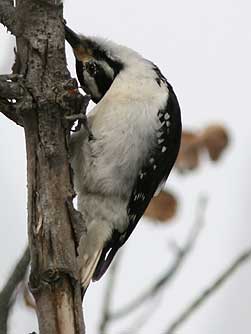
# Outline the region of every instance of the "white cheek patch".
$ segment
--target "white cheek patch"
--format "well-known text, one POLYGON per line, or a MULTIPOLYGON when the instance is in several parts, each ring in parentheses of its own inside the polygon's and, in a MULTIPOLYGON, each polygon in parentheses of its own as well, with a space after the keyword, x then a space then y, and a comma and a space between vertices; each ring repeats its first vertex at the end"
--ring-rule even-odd
POLYGON ((97 87, 95 79, 92 77, 91 76, 87 71, 83 71, 84 80, 85 84, 88 88, 88 91, 89 89, 91 95, 98 99, 102 98, 101 97, 101 93, 99 91, 98 87, 97 87))
POLYGON ((106 74, 108 76, 112 79, 114 79, 114 74, 115 76, 114 70, 110 67, 108 63, 104 61, 99 61, 96 63, 100 64, 101 68, 102 67, 106 74))

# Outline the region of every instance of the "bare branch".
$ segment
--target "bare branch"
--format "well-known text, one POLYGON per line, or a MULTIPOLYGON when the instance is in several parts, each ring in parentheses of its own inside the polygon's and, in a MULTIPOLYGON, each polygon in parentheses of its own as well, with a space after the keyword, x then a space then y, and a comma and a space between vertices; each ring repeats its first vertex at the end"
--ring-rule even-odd
POLYGON ((23 255, 18 262, 15 267, 8 280, 6 284, 0 293, 0 334, 6 334, 7 332, 7 326, 8 316, 11 308, 14 302, 14 300, 13 296, 20 282, 22 282, 26 274, 30 259, 30 255, 28 247, 25 250, 23 255))
POLYGON ((9 102, 10 101, 0 99, 0 113, 1 113, 9 119, 17 124, 17 125, 22 126, 23 126, 23 124, 22 120, 18 114, 16 108, 16 104, 9 102))
POLYGON ((204 224, 204 214, 206 207, 206 200, 204 197, 199 200, 197 218, 196 216, 196 221, 192 228, 185 244, 182 249, 176 249, 176 257, 174 262, 154 284, 146 291, 136 298, 131 302, 129 304, 114 312, 110 313, 110 320, 116 320, 128 315, 145 303, 147 300, 151 299, 168 284, 180 268, 186 258, 192 249, 195 243, 204 224))
POLYGON ((15 35, 16 31, 16 11, 14 7, 14 2, 11 0, 0 0, 0 23, 7 27, 7 28, 11 33, 15 35))
POLYGON ((15 74, 11 74, 9 75, 0 75, 0 112, 12 121, 21 126, 23 126, 23 121, 20 115, 20 111, 26 109, 26 104, 22 102, 25 96, 28 102, 29 98, 28 97, 29 94, 24 85, 23 76, 15 74), (18 110, 18 106, 20 107, 18 110))
POLYGON ((22 98, 24 94, 24 90, 22 86, 19 84, 15 78, 17 78, 16 76, 10 75, 0 75, 0 96, 1 98, 10 99, 18 99, 22 98))
POLYGON ((224 270, 214 282, 209 285, 203 292, 199 294, 183 312, 178 316, 164 333, 171 334, 187 320, 199 307, 218 289, 238 270, 241 265, 246 264, 249 259, 250 261, 251 255, 251 248, 243 252, 231 263, 229 267, 224 270))
POLYGON ((121 258, 121 250, 120 252, 117 256, 113 262, 109 271, 109 278, 105 292, 104 300, 103 305, 102 312, 101 310, 102 317, 99 328, 100 328, 100 334, 104 334, 108 326, 111 319, 110 318, 110 312, 111 308, 112 298, 115 288, 115 283, 117 276, 118 269, 121 258))
POLYGON ((151 300, 151 304, 149 306, 137 319, 133 321, 131 325, 127 326, 128 328, 128 333, 133 333, 135 334, 141 331, 142 328, 146 326, 146 325, 149 321, 153 315, 159 308, 160 301, 161 297, 160 295, 156 295, 155 298, 151 300))

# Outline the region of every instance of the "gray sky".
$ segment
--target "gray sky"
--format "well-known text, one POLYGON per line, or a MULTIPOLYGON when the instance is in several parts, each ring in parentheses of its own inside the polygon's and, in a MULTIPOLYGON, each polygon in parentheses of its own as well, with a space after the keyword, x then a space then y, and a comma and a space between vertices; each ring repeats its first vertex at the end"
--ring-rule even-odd
MULTIPOLYGON (((164 227, 142 223, 136 230, 126 248, 115 300, 115 307, 124 304, 144 286, 148 286, 157 274, 161 272, 171 260, 171 255, 168 251, 168 240, 174 239, 182 243, 194 218, 197 200, 200 193, 207 193, 210 199, 206 216, 206 226, 195 250, 171 286, 158 303, 158 310, 151 321, 140 333, 162 333, 169 321, 223 269, 240 251, 251 243, 250 205, 251 191, 249 173, 251 165, 250 136, 250 126, 251 28, 250 20, 251 4, 248 0, 174 1, 100 1, 84 2, 79 0, 65 3, 65 17, 68 23, 74 30, 89 35, 100 35, 135 49, 157 64, 175 89, 182 107, 183 123, 185 127, 201 128, 211 122, 220 122, 227 126, 232 136, 232 146, 216 166, 206 162, 200 171, 185 178, 173 173, 168 181, 169 187, 177 193, 181 200, 181 205, 178 217, 172 225, 164 227)), ((26 235, 26 181, 24 140, 22 130, 17 127, 0 115, 1 151, 0 180, 1 217, 0 232, 1 237, 0 270, 0 286, 4 282, 11 265, 24 247, 26 235)), ((251 292, 250 287, 251 265, 243 268, 179 330, 178 334, 223 334, 247 333, 251 331, 250 308, 251 292)), ((85 319, 90 333, 95 333, 95 325, 98 315, 99 302, 106 279, 92 285, 87 294, 85 319)), ((21 310, 21 300, 13 316, 11 334, 35 330, 35 321, 30 312, 21 310)), ((4 73, 7 69, 2 67, 5 59, 11 67, 5 30, 0 26, 0 72, 4 73)), ((130 322, 127 318, 120 326, 115 326, 115 333, 125 333, 130 322)), ((68 47, 69 68, 74 74, 74 63, 71 51, 68 47)))

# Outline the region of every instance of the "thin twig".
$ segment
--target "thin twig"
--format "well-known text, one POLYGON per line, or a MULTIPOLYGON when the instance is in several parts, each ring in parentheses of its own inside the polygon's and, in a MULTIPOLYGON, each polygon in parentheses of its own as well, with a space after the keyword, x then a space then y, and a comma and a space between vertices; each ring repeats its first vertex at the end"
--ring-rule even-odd
POLYGON ((139 332, 148 322, 154 314, 159 308, 159 306, 161 301, 161 297, 160 295, 156 295, 151 301, 151 304, 148 309, 145 310, 143 314, 141 314, 136 320, 135 319, 129 327, 128 325, 128 333, 132 333, 135 334, 139 332))
POLYGON ((171 324, 167 330, 163 333, 167 334, 171 334, 187 320, 206 300, 218 289, 238 270, 240 266, 246 263, 251 257, 251 248, 241 253, 228 267, 228 268, 223 271, 216 280, 212 283, 200 294, 189 304, 186 308, 171 324))
POLYGON ((7 282, 0 293, 0 334, 6 334, 7 332, 7 325, 9 313, 12 306, 14 302, 14 300, 13 296, 20 282, 22 282, 26 274, 30 259, 30 255, 28 247, 27 247, 24 252, 24 253, 16 265, 7 282))
POLYGON ((165 286, 171 282, 171 280, 180 268, 186 258, 192 249, 202 228, 204 224, 204 214, 206 207, 207 202, 205 198, 201 197, 198 204, 198 210, 196 220, 190 232, 186 242, 182 249, 176 249, 176 257, 173 263, 155 283, 147 290, 139 296, 125 306, 118 310, 110 313, 110 320, 115 320, 119 319, 128 315, 145 303, 148 300, 152 298, 165 286))
POLYGON ((115 284, 117 276, 119 264, 121 259, 121 249, 117 256, 114 260, 109 271, 109 277, 105 291, 104 297, 103 300, 103 305, 101 313, 102 315, 99 328, 101 334, 104 334, 109 324, 110 320, 110 313, 112 301, 113 294, 115 289, 115 284))

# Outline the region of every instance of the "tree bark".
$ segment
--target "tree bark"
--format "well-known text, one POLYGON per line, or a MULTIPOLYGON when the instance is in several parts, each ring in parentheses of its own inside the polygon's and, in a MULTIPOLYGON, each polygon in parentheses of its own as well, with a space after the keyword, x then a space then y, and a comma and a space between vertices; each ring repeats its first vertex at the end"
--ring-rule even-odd
MULTIPOLYGON (((76 258, 77 254, 77 240, 73 214, 69 210, 69 205, 75 195, 73 190, 71 170, 68 160, 68 143, 71 124, 66 119, 69 115, 80 114, 84 101, 77 90, 68 89, 69 84, 75 86, 74 81, 69 81, 70 77, 66 67, 63 15, 63 6, 60 1, 46 0, 16 0, 16 7, 5 7, 5 14, 4 18, 0 16, 0 22, 4 23, 9 20, 8 8, 12 14, 15 9, 15 25, 12 21, 8 24, 15 27, 14 32, 17 38, 16 62, 13 68, 14 72, 22 75, 18 82, 23 90, 23 96, 10 96, 17 99, 15 103, 15 110, 22 120, 21 124, 24 128, 26 141, 27 161, 28 196, 28 230, 31 261, 30 288, 36 301, 36 305, 40 334, 63 334, 84 333, 84 326, 81 295, 81 288, 76 258)), ((2 4, 7 1, 0 0, 0 9, 2 4)))

